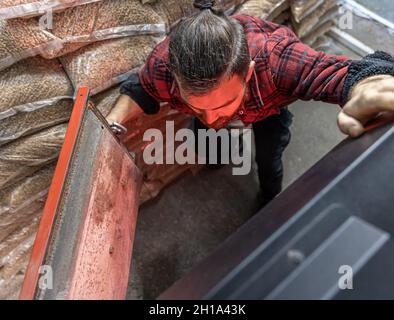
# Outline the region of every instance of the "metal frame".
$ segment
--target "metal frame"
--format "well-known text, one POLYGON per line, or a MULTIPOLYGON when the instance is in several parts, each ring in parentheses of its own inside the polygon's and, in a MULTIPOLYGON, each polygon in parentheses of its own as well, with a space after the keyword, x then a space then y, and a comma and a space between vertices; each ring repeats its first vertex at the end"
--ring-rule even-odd
POLYGON ((20 295, 20 299, 124 299, 126 294, 131 257, 138 207, 138 202, 142 176, 127 149, 122 145, 100 113, 88 101, 90 91, 86 88, 79 88, 75 98, 75 103, 41 220, 20 295), (43 264, 53 268, 53 288, 41 288, 40 283, 40 268, 43 264))

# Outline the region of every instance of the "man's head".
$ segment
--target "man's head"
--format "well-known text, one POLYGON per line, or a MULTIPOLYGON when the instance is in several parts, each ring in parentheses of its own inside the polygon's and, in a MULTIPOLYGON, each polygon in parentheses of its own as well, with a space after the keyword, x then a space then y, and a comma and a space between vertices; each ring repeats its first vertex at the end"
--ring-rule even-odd
POLYGON ((242 27, 237 21, 227 16, 221 11, 213 7, 213 1, 205 0, 195 0, 194 5, 202 11, 184 19, 174 27, 171 33, 169 46, 170 66, 175 76, 183 99, 195 112, 203 122, 212 127, 218 128, 226 124, 235 114, 241 106, 247 91, 247 83, 252 75, 255 63, 251 61, 248 48, 247 40, 242 27))

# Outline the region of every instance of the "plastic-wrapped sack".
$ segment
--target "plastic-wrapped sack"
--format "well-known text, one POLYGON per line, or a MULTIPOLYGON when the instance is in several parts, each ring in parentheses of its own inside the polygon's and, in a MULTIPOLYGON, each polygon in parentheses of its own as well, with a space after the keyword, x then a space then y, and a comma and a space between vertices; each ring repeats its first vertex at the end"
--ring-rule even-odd
POLYGON ((49 188, 55 168, 54 163, 34 174, 11 186, 0 191, 0 299, 13 299, 17 298, 21 285, 38 226, 49 188))
POLYGON ((69 119, 72 106, 72 101, 73 89, 71 83, 58 60, 52 60, 48 61, 42 58, 36 57, 20 62, 0 72, 0 146, 11 141, 40 130, 66 121, 69 119))
POLYGON ((142 5, 139 0, 104 0, 100 2, 84 5, 68 9, 53 16, 53 25, 50 33, 62 40, 63 47, 58 50, 46 51, 42 56, 48 59, 54 58, 76 50, 92 42, 128 36, 141 35, 165 35, 166 31, 166 26, 163 19, 154 10, 150 5, 142 5))
POLYGON ((20 181, 5 188, 0 191, 0 242, 2 242, 16 230, 21 228, 29 223, 34 217, 35 212, 43 206, 51 183, 55 168, 55 163, 53 163, 36 172, 20 181))
POLYGON ((290 8, 290 4, 288 0, 284 1, 277 1, 273 6, 272 10, 269 12, 267 17, 264 18, 269 21, 273 21, 277 19, 282 15, 286 16, 286 12, 289 17, 290 17, 291 13, 290 8))
POLYGON ((291 3, 291 10, 295 21, 299 23, 303 19, 311 13, 320 5, 325 1, 323 0, 292 0, 291 3))
POLYGON ((220 6, 224 9, 226 13, 230 15, 234 13, 239 6, 246 2, 246 0, 217 0, 215 3, 220 6))
POLYGON ((40 27, 39 22, 35 18, 30 19, 0 20, 0 71, 23 59, 37 55, 47 50, 57 49, 61 47, 61 44, 59 39, 40 27))
POLYGON ((322 23, 334 17, 338 11, 337 0, 327 0, 317 8, 310 14, 298 23, 294 20, 292 21, 293 29, 299 37, 303 37, 307 35, 317 25, 322 23), (327 12, 330 12, 331 17, 325 19, 325 21, 322 21, 322 17, 326 15, 327 12))
POLYGON ((68 122, 72 112, 73 106, 73 98, 55 100, 50 100, 41 107, 32 111, 25 112, 21 112, 13 116, 0 120, 0 146, 41 130, 47 128, 63 123, 68 122))
POLYGON ((57 159, 62 146, 65 134, 67 128, 67 124, 62 124, 46 129, 34 134, 17 140, 11 143, 5 145, 0 148, 0 188, 4 188, 11 185, 32 174, 38 170, 51 163, 57 159))
POLYGON ((92 96, 92 101, 95 106, 101 113, 104 117, 108 116, 112 109, 116 103, 118 98, 120 95, 120 85, 115 87, 107 90, 93 97, 92 96))
POLYGON ((77 51, 66 55, 60 58, 65 69, 75 88, 86 86, 91 89, 91 95, 96 94, 121 82, 127 79, 130 74, 134 72, 143 64, 156 43, 158 39, 151 36, 136 36, 104 41, 92 44, 77 51))
POLYGON ((288 0, 250 0, 243 4, 237 11, 238 14, 246 14, 257 17, 269 20, 273 19, 284 11, 290 7, 288 0))
POLYGON ((286 10, 274 18, 272 21, 275 23, 283 25, 284 24, 287 22, 289 22, 291 17, 291 12, 288 10, 286 10))
POLYGON ((316 26, 315 27, 312 31, 304 37, 300 38, 304 43, 308 45, 312 45, 317 39, 319 37, 327 32, 336 25, 336 21, 334 20, 328 20, 316 26))
POLYGON ((35 213, 36 217, 30 220, 28 225, 22 228, 4 241, 0 243, 0 299, 17 299, 23 282, 24 276, 29 260, 31 252, 40 220, 38 216, 41 214, 42 208, 35 213))
POLYGON ((343 48, 332 38, 325 35, 322 35, 317 38, 311 45, 311 47, 317 51, 327 52, 331 54, 339 55, 343 55, 343 48))
POLYGON ((49 100, 55 97, 73 97, 73 89, 71 83, 66 74, 59 60, 48 60, 38 57, 34 57, 20 62, 0 72, 0 120, 21 112, 32 111, 35 107, 39 107, 49 100))
MULTIPOLYGON (((158 13, 165 18, 168 25, 170 27, 172 26, 182 18, 189 15, 198 10, 193 7, 194 0, 158 0, 152 5, 158 13)), ((215 5, 225 10, 227 14, 232 14, 238 6, 245 2, 245 0, 216 0, 215 5)))
POLYGON ((193 0, 158 0, 153 6, 158 13, 164 18, 168 26, 171 27, 183 17, 187 16, 193 13, 195 9, 193 6, 193 0))
POLYGON ((102 0, 2 0, 0 4, 0 20, 12 19, 22 17, 26 18, 27 17, 39 16, 47 12, 63 10, 70 7, 81 5, 88 3, 96 2, 102 0))

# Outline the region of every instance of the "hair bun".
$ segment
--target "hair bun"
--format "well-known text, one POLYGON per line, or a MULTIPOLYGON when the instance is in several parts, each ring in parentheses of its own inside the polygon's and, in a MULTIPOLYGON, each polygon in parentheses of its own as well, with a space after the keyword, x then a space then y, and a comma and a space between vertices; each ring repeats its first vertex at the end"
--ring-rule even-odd
POLYGON ((195 0, 193 4, 194 7, 201 10, 208 9, 212 9, 214 7, 215 1, 213 0, 195 0))

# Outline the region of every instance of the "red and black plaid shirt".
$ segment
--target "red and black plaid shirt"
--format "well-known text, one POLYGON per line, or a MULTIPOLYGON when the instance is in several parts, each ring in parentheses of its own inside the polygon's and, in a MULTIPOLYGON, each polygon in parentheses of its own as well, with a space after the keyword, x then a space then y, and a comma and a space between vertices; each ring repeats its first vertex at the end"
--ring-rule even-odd
MULTIPOLYGON (((246 124, 257 122, 271 115, 279 113, 279 109, 298 99, 307 100, 318 100, 343 106, 346 101, 342 91, 344 83, 351 60, 344 56, 329 55, 314 50, 301 42, 289 28, 254 17, 246 15, 236 15, 232 17, 241 23, 244 28, 248 43, 251 57, 255 62, 255 71, 248 85, 248 97, 239 112, 239 118, 246 124)), ((191 114, 195 114, 183 101, 180 95, 179 89, 173 75, 168 67, 169 59, 168 47, 169 43, 169 36, 154 48, 145 64, 139 73, 139 80, 144 90, 159 102, 167 102, 174 108, 181 112, 191 114)))

